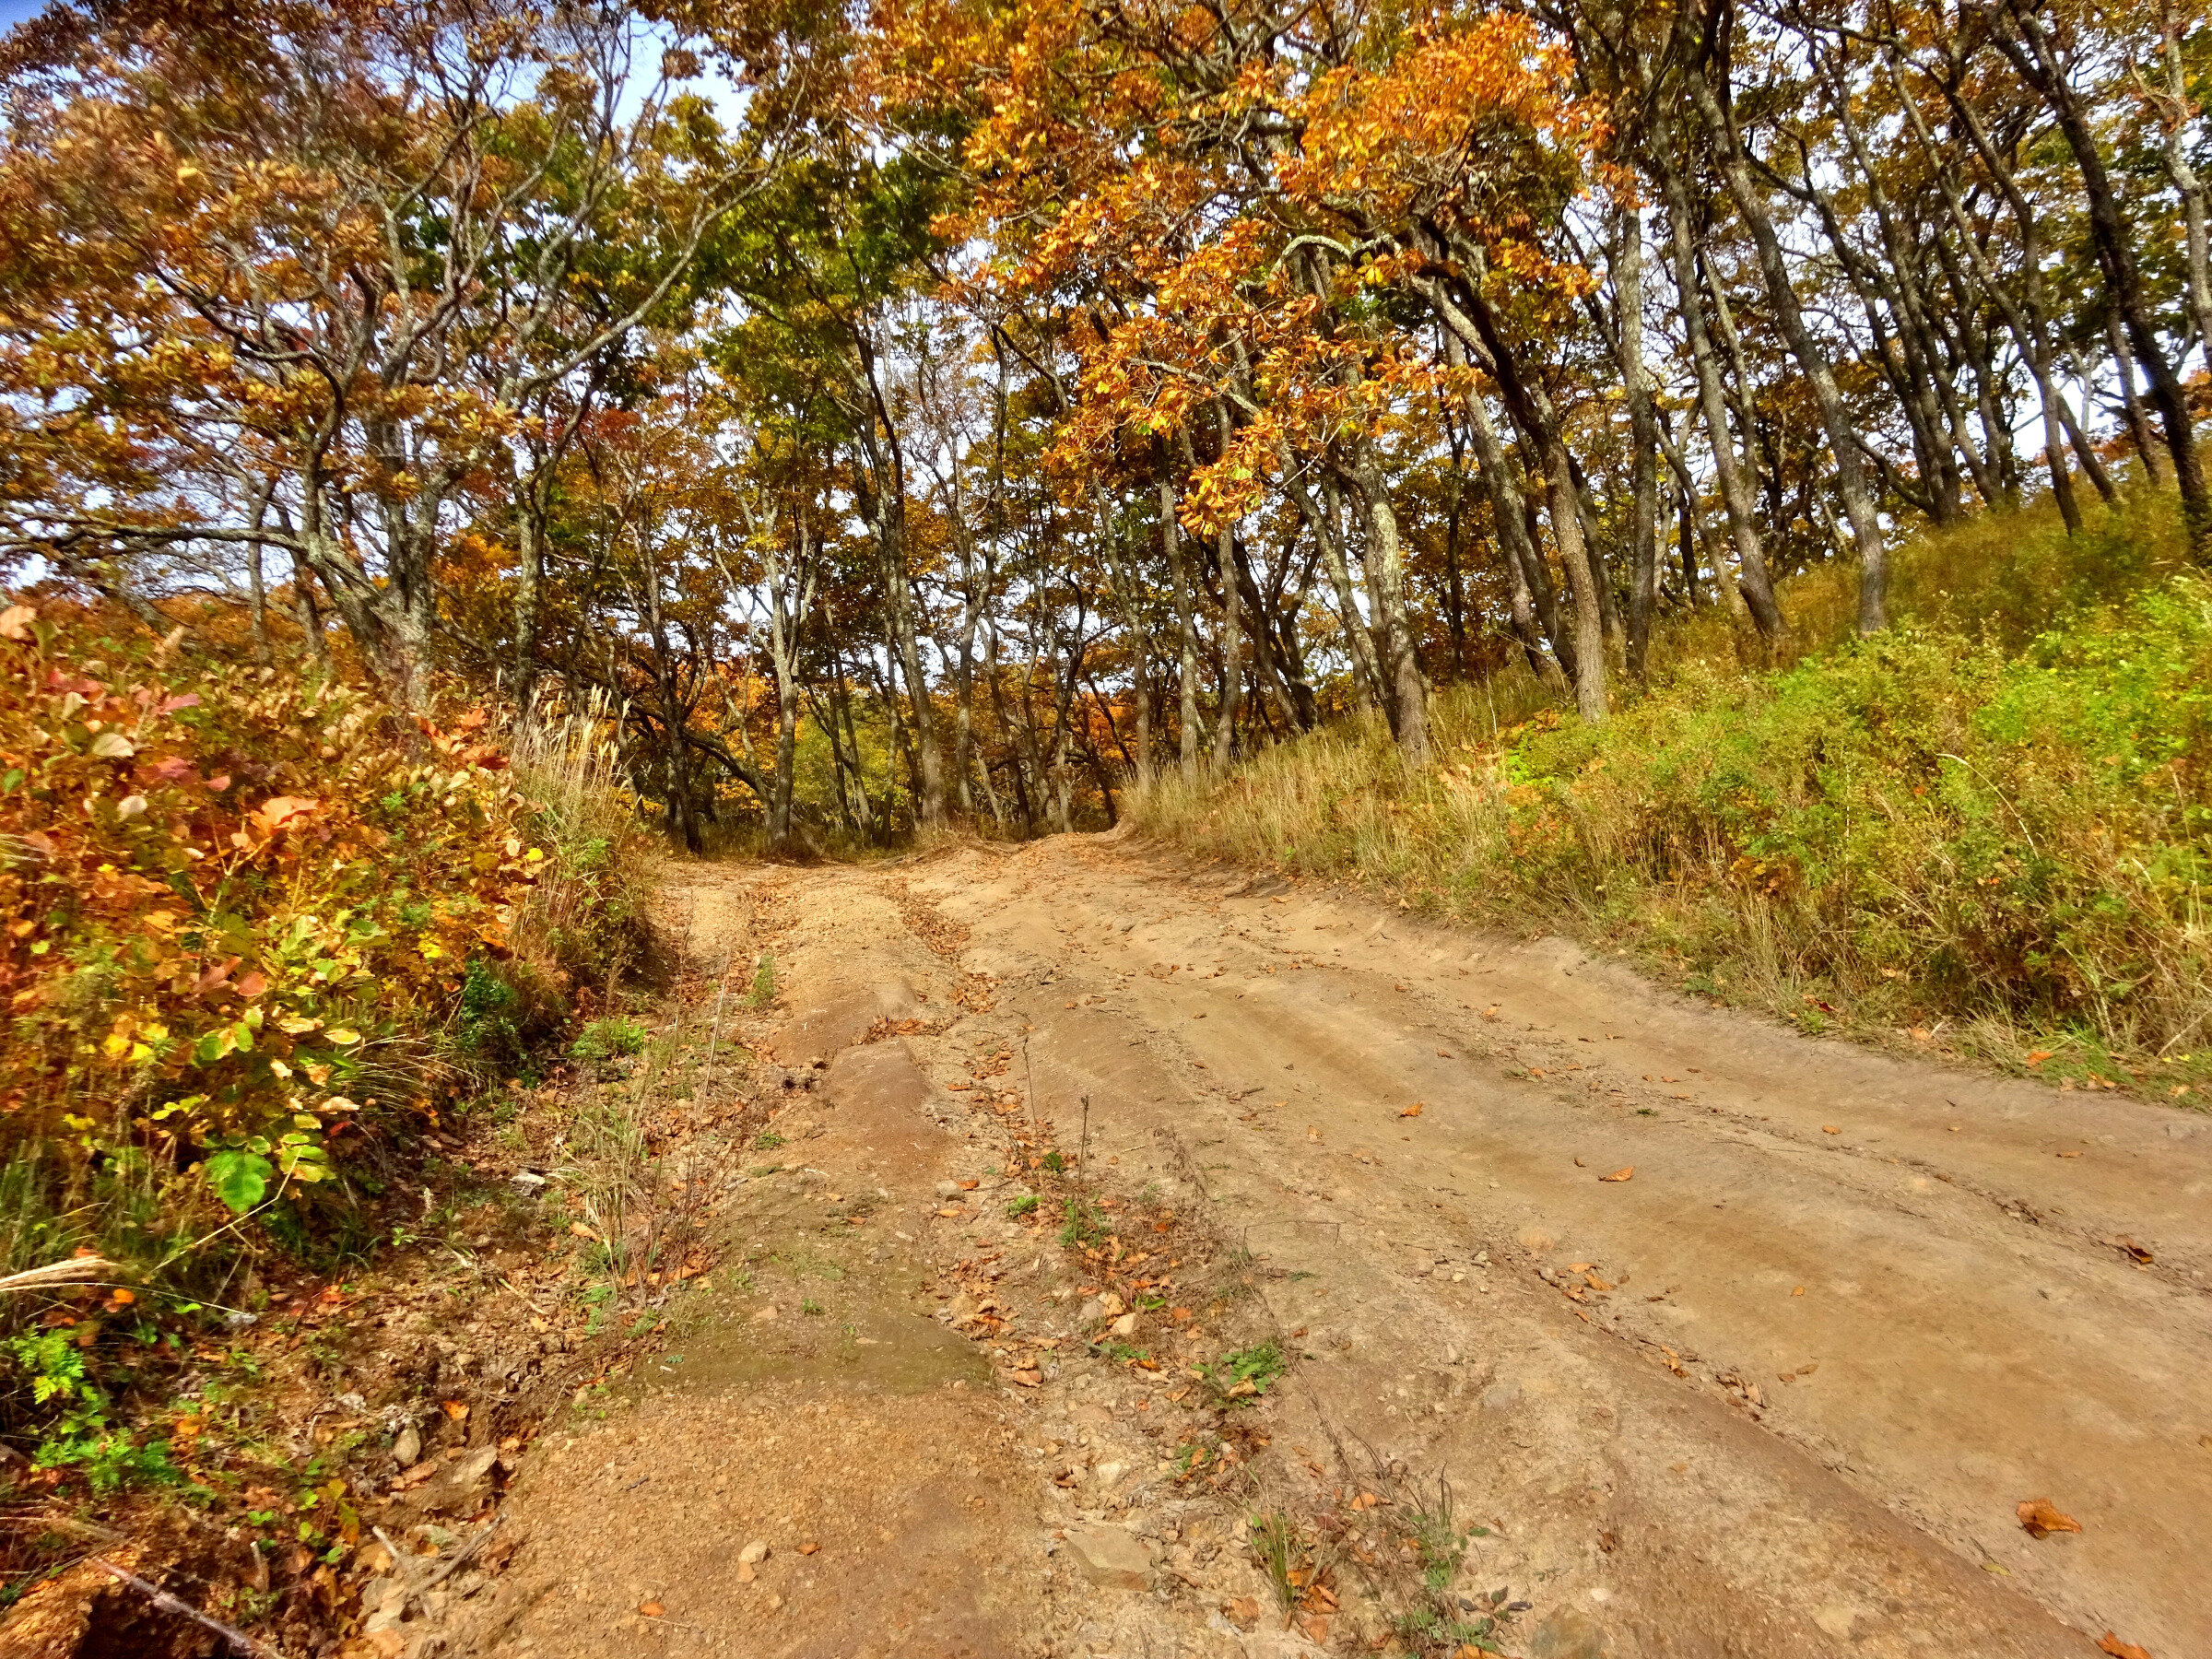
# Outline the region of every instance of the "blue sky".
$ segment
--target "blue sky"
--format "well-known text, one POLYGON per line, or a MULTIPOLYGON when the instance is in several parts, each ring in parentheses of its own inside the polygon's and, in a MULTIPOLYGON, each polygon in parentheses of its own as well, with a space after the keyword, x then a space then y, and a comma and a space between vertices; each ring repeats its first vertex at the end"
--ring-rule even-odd
POLYGON ((42 7, 45 0, 0 0, 0 28, 10 26, 33 15, 42 7))

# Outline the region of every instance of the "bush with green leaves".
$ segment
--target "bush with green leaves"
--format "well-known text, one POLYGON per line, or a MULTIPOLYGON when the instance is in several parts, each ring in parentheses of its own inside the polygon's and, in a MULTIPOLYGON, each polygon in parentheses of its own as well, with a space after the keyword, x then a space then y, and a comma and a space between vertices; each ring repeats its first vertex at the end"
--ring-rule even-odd
POLYGON ((594 1019, 586 1025, 571 1047, 571 1056, 580 1060, 597 1063, 636 1056, 644 1049, 648 1034, 642 1026, 626 1017, 609 1016, 594 1019))

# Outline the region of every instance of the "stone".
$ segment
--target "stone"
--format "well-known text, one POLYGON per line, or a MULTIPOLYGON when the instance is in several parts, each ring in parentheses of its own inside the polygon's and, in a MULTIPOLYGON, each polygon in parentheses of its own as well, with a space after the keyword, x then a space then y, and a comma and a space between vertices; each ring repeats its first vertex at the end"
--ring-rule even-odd
POLYGON ((1154 1579, 1150 1551, 1124 1527, 1101 1524, 1068 1529, 1065 1541, 1073 1559, 1093 1583, 1103 1588, 1141 1591, 1149 1589, 1154 1579))
POLYGON ((959 1189, 956 1182, 949 1180, 941 1180, 935 1183, 935 1191, 937 1196, 944 1199, 951 1199, 958 1195, 959 1189))
POLYGON ((1830 1604, 1818 1608, 1813 1615, 1815 1624, 1826 1634, 1838 1640, 1851 1640, 1858 1616, 1854 1609, 1839 1605, 1830 1604))
POLYGON ((1102 1299, 1094 1296, 1083 1303, 1078 1314, 1079 1323, 1086 1326, 1094 1324, 1105 1318, 1105 1304, 1102 1299))
POLYGON ((1577 1609, 1563 1606, 1553 1610, 1531 1630, 1526 1649, 1527 1659, 1615 1659, 1615 1651, 1606 1628, 1577 1609))
POLYGON ((394 1442, 393 1454, 399 1466, 403 1468, 409 1467, 419 1461, 422 1451, 421 1437, 418 1428, 411 1424, 403 1428, 394 1442))
POLYGON ((418 1506, 425 1514, 444 1512, 466 1515, 474 1513, 491 1491, 499 1453, 496 1447, 488 1446, 457 1459, 427 1482, 417 1496, 418 1506))
POLYGON ((1518 1383, 1510 1380, 1497 1382, 1485 1390, 1479 1398, 1480 1405, 1485 1410, 1499 1411, 1509 1410, 1518 1402, 1521 1393, 1518 1383))
POLYGON ((1111 1328, 1112 1333, 1115 1337, 1126 1338, 1134 1335, 1137 1330, 1138 1317, 1135 1312, 1129 1312, 1123 1314, 1112 1322, 1111 1328))
POLYGON ((767 1559, 771 1552, 769 1544, 763 1539, 755 1539, 745 1545, 739 1553, 739 1562, 743 1565, 755 1565, 767 1559))

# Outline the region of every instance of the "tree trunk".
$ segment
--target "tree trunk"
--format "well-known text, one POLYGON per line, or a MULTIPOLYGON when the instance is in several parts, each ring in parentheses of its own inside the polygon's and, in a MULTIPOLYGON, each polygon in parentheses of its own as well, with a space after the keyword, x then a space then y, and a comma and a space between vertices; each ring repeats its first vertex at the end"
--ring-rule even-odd
POLYGON ((1180 711, 1180 767, 1185 782, 1196 782, 1200 740, 1197 692, 1197 646, 1195 613, 1176 513, 1175 489, 1172 481, 1163 474, 1157 486, 1163 551, 1170 568, 1180 635, 1179 687, 1180 711))
MULTIPOLYGON (((1753 623, 1770 653, 1786 641, 1787 630, 1772 592, 1755 520, 1755 509, 1729 434, 1726 401, 1703 322, 1686 192, 1680 175, 1662 158, 1657 164, 1665 195, 1677 299, 1697 376, 1700 406, 1738 559, 1735 587, 1753 623)), ((1726 590, 1729 575, 1722 566, 1715 571, 1726 590)))
POLYGON ((1885 537, 1865 486, 1858 438, 1825 354, 1806 324, 1763 194, 1756 189, 1736 135, 1701 72, 1693 68, 1687 76, 1688 89, 1718 151, 1730 193, 1752 235, 1774 319, 1804 371, 1818 409, 1836 468, 1837 488, 1861 561, 1857 627, 1864 635, 1886 627, 1887 553, 1885 537))
POLYGON ((1646 677, 1649 638, 1657 593, 1656 529, 1657 454, 1656 418, 1643 361, 1642 275, 1644 238, 1640 210, 1621 209, 1616 215, 1617 350, 1630 415, 1632 458, 1626 660, 1628 673, 1640 683, 1646 677))

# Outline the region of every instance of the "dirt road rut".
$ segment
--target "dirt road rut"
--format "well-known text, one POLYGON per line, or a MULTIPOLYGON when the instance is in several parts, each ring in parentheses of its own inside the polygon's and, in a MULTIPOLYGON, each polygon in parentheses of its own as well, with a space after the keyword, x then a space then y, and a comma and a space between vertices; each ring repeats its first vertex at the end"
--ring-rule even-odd
MULTIPOLYGON (((2088 1654, 2107 1630, 2162 1659, 2212 1653, 2212 1123, 2198 1114, 1895 1059, 1698 1006, 1564 945, 1448 931, 1345 894, 1190 867, 1107 838, 1067 837, 1011 852, 967 847, 892 869, 700 875, 710 906, 718 882, 778 883, 796 918, 775 947, 789 987, 772 1059, 822 1083, 808 1164, 830 1184, 876 1179, 886 1210, 838 1223, 868 1249, 882 1319, 996 1334, 995 1369, 907 1383, 843 1377, 833 1420, 866 1411, 928 1454, 908 1470, 860 1456, 825 1502, 931 1517, 932 1542, 898 1524, 856 1530, 850 1563, 819 1581, 877 1598, 884 1617, 835 1639, 747 1618, 736 1590, 685 1619, 654 1583, 735 1574, 702 1540, 754 1524, 703 1500, 687 1566, 637 1579, 668 1608, 655 1652, 865 1653, 1003 1652, 1252 1653, 1347 1650, 1418 1628, 1359 1565, 1406 1543, 1359 1520, 1362 1486, 1449 1482, 1459 1521, 1482 1527, 1437 1605, 1489 1620, 1479 1645, 1550 1659, 1671 1654, 2088 1654), (1122 1196, 1210 1240, 1208 1306, 1146 1312, 1117 1343, 1083 1258, 1000 1201, 1021 1185, 1025 1122, 1122 1196), (1241 1530, 1262 1506, 1301 1528, 1308 1572, 1343 1564, 1285 1618, 1273 1609, 1241 1530), (1293 1361, 1255 1412, 1191 1376, 1221 1345, 1268 1335, 1293 1361), (1084 1552, 1087 1524, 1127 1531, 1150 1594, 1132 1593, 1084 1552), (2081 1531, 2031 1537, 2017 1506, 2045 1498, 2081 1531), (969 1599, 933 1626, 933 1571, 969 1599)), ((813 1373, 787 1357, 780 1377, 735 1369, 643 1403, 626 1433, 647 1458, 690 1458, 646 1418, 757 1410, 764 1378, 814 1411, 813 1373)), ((560 1557, 546 1521, 535 1587, 509 1589, 482 1651, 595 1652, 529 1615, 585 1565, 560 1557)), ((584 1435, 524 1481, 515 1507, 529 1527, 533 1491, 608 1464, 599 1524, 639 1538, 603 1443, 584 1435)), ((760 1329, 749 1303, 714 1315, 731 1332, 760 1329)), ((786 1502, 734 1490, 724 1509, 786 1502)))

